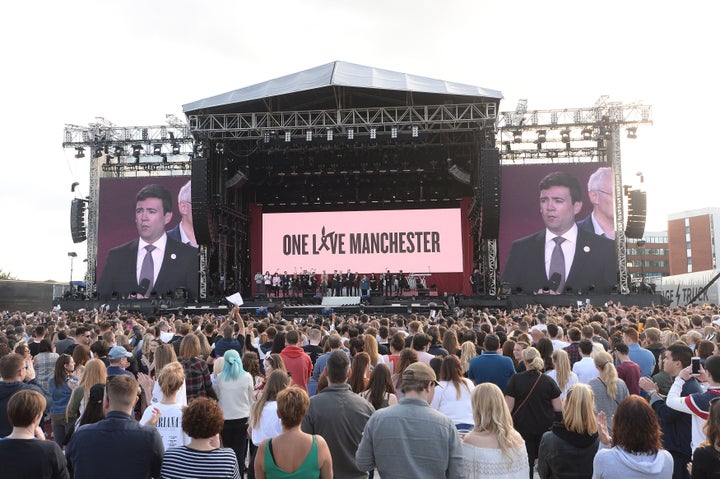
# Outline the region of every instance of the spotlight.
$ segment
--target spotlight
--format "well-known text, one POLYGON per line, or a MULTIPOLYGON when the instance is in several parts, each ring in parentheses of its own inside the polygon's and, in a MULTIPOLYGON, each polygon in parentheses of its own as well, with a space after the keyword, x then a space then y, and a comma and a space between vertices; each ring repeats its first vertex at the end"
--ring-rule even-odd
POLYGON ((547 134, 546 130, 537 130, 537 138, 536 143, 541 144, 545 142, 547 138, 547 134))
POLYGON ((398 135, 398 131, 396 127, 392 127, 391 130, 391 137, 392 139, 396 139, 398 135))
POLYGON ((419 130, 418 126, 412 126, 412 136, 413 138, 417 138, 419 135, 419 130))
POLYGON ((512 132, 513 138, 513 142, 516 143, 521 143, 522 141, 522 131, 520 130, 516 130, 512 132))
POLYGON ((265 144, 270 143, 270 133, 269 131, 265 131, 263 134, 263 140, 265 144))
POLYGON ((590 128, 586 128, 582 130, 582 140, 588 141, 593 139, 592 138, 593 130, 590 128))
POLYGON ((115 146, 114 151, 114 156, 119 159, 124 153, 123 148, 120 146, 115 146))
POLYGON ((75 158, 79 159, 85 157, 84 150, 84 148, 82 147, 76 147, 76 151, 75 158))
POLYGON ((224 143, 217 143, 215 148, 216 152, 216 154, 221 155, 225 154, 224 153, 224 143))
POLYGON ((329 141, 333 141, 334 131, 330 128, 329 127, 326 131, 326 140, 329 141))
POLYGON ((354 138, 354 130, 353 128, 349 128, 347 133, 347 137, 349 140, 353 140, 354 138))
POLYGON ((99 147, 94 150, 94 154, 93 157, 96 158, 100 158, 103 154, 103 149, 99 147))
POLYGON ((137 164, 138 163, 139 163, 140 156, 141 154, 141 150, 143 150, 142 146, 138 144, 135 144, 131 146, 133 151, 132 155, 135 159, 137 164))
POLYGON ((156 156, 160 156, 162 152, 162 145, 160 144, 153 144, 153 155, 156 156))
POLYGON ((179 155, 180 153, 180 146, 178 143, 174 142, 172 144, 172 154, 175 155, 179 155))
POLYGON ((377 136, 377 132, 376 128, 371 128, 370 131, 370 139, 375 140, 377 136))
POLYGON ((291 132, 289 131, 285 131, 284 135, 284 139, 286 143, 292 142, 291 141, 291 132))
POLYGON ((628 127, 627 130, 627 138, 630 139, 637 139, 637 127, 628 127))
POLYGON ((306 133, 306 140, 307 142, 311 142, 313 138, 313 135, 312 130, 307 130, 306 133))
POLYGON ((571 139, 570 140, 570 135, 571 133, 569 129, 565 129, 560 132, 561 137, 561 141, 564 143, 570 143, 571 139))
POLYGON ((147 141, 149 136, 148 135, 148 130, 147 128, 143 128, 141 133, 143 141, 147 141))

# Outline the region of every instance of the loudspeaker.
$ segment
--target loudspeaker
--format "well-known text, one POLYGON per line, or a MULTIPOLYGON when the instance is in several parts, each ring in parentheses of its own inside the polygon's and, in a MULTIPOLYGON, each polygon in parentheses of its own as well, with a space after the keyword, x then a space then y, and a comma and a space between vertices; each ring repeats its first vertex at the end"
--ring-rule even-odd
POLYGON ((194 233, 198 244, 208 245, 212 243, 211 210, 210 186, 208 160, 201 157, 192 159, 191 180, 192 209, 194 233))
POLYGON ((430 290, 428 289, 419 288, 418 287, 417 292, 418 297, 429 297, 430 295, 430 290))
POLYGON ((71 203, 71 213, 70 217, 71 225, 71 232, 73 243, 79 243, 86 240, 86 227, 85 222, 86 200, 78 198, 74 198, 71 203))
POLYGON ((501 199, 500 188, 500 151, 496 148, 482 148, 480 152, 480 179, 479 177, 481 192, 480 217, 480 239, 497 239, 499 234, 500 212, 500 203, 501 199))
POLYGON ((639 190, 630 190, 627 195, 628 197, 628 203, 625 234, 626 237, 639 239, 643 237, 644 233, 646 219, 647 205, 647 197, 646 192, 639 190))

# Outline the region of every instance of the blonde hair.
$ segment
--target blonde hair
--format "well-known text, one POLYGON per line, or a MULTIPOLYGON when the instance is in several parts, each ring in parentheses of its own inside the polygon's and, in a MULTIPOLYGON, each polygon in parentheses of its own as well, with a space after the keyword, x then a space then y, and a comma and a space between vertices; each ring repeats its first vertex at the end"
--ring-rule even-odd
POLYGON ((475 423, 473 431, 478 432, 489 432, 496 436, 500 449, 505 456, 509 456, 509 449, 516 447, 520 445, 514 430, 512 417, 502 392, 498 386, 492 383, 480 383, 473 391, 471 395, 471 400, 474 422, 475 423))
POLYGON ((567 430, 575 433, 592 435, 598 432, 597 423, 594 408, 594 394, 590 386, 582 383, 576 383, 568 391, 563 411, 563 422, 567 430))
POLYGON ((178 392, 185 382, 185 375, 183 366, 177 362, 172 362, 161 369, 157 378, 161 391, 164 396, 169 396, 174 393, 178 392))
POLYGON ((370 359, 370 363, 374 368, 378 363, 379 357, 378 348, 378 344, 376 338, 371 335, 365 334, 363 337, 364 343, 364 347, 363 351, 369 355, 370 359))
POLYGON ((556 374, 557 383, 561 390, 564 390, 571 376, 571 369, 569 359, 567 352, 561 349, 553 350, 552 358, 556 374))
POLYGON ((477 354, 476 346, 473 342, 469 341, 465 341, 461 347, 461 353, 460 360, 464 373, 468 371, 470 362, 477 354))
POLYGON ((534 369, 542 372, 545 366, 544 361, 539 351, 534 347, 529 347, 524 349, 522 355, 523 359, 526 363, 528 369, 534 369))
POLYGON ((600 378, 604 383, 606 387, 607 393, 610 398, 615 399, 618 390, 617 383, 618 377, 616 369, 614 365, 612 356, 608 353, 604 351, 600 351, 595 354, 594 359, 594 363, 600 374, 600 378))

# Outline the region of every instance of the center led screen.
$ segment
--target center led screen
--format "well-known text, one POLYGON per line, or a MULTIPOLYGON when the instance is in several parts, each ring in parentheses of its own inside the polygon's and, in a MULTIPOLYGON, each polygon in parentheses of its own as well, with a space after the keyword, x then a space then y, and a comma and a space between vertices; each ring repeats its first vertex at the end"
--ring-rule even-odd
POLYGON ((447 209, 388 210, 374 211, 283 213, 269 213, 262 216, 263 227, 262 271, 285 272, 350 270, 361 273, 383 272, 387 270, 421 273, 462 272, 461 209, 447 209))

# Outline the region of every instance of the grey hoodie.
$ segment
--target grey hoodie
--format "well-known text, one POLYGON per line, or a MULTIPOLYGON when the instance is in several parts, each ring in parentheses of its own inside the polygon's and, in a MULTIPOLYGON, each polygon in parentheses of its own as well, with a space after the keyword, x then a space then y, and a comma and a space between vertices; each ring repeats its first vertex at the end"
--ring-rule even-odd
POLYGON ((673 459, 669 452, 661 450, 654 454, 635 454, 629 453, 618 446, 609 449, 598 450, 593 462, 593 479, 600 478, 609 478, 616 479, 620 477, 624 479, 667 478, 671 479, 673 472, 673 459))

